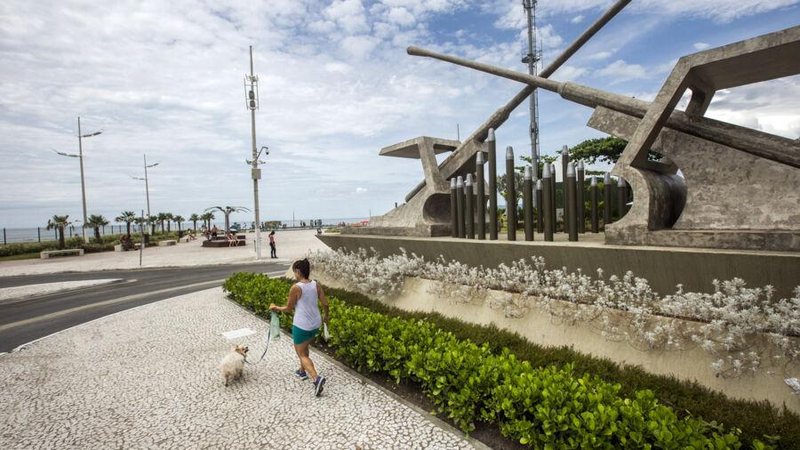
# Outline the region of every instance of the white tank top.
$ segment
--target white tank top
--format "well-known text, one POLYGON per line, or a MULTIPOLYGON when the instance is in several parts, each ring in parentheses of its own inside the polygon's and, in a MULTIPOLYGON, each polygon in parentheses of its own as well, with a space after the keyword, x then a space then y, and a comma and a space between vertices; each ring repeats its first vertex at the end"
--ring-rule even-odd
POLYGON ((311 281, 307 283, 299 282, 295 284, 301 289, 301 295, 296 304, 293 321, 293 325, 308 331, 318 329, 321 325, 322 320, 318 306, 317 285, 316 281, 311 281))

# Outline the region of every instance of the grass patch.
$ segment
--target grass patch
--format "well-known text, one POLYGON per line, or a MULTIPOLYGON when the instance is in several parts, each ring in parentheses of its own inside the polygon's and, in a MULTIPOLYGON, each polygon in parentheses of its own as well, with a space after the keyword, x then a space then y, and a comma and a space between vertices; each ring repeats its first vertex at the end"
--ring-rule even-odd
POLYGON ((6 256, 0 256, 0 262, 9 261, 23 260, 30 259, 40 259, 40 253, 36 252, 32 252, 30 253, 25 253, 6 256))

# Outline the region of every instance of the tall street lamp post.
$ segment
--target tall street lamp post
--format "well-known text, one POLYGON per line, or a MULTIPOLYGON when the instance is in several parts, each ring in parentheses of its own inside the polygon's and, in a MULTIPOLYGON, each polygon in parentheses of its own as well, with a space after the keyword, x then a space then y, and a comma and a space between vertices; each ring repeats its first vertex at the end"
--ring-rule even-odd
POLYGON ((101 134, 102 130, 91 133, 83 134, 81 133, 80 117, 78 117, 78 128, 79 150, 79 155, 61 152, 54 150, 57 154, 68 157, 79 158, 81 179, 82 202, 83 216, 82 235, 85 242, 89 242, 86 234, 87 212, 86 202, 85 183, 83 158, 82 149, 82 138, 93 137, 101 134))
POLYGON ((144 156, 144 170, 145 176, 144 178, 138 177, 131 177, 134 179, 142 181, 145 181, 146 191, 146 198, 147 214, 148 220, 150 217, 150 210, 149 191, 148 168, 152 168, 158 166, 159 164, 158 162, 148 165, 146 159, 146 154, 142 156, 144 156))

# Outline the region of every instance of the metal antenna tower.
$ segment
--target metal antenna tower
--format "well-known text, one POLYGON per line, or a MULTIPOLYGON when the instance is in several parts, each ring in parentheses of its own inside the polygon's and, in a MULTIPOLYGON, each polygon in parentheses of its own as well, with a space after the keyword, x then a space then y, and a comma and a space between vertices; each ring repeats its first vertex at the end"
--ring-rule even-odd
MULTIPOLYGON (((522 0, 523 6, 526 12, 528 25, 528 53, 522 58, 522 62, 527 64, 529 74, 533 75, 537 75, 537 65, 540 59, 540 53, 537 48, 536 31, 536 8, 537 0, 522 0)), ((540 151, 539 146, 538 105, 538 90, 534 90, 530 96, 530 122, 531 156, 533 169, 533 181, 539 178, 538 168, 540 151)))

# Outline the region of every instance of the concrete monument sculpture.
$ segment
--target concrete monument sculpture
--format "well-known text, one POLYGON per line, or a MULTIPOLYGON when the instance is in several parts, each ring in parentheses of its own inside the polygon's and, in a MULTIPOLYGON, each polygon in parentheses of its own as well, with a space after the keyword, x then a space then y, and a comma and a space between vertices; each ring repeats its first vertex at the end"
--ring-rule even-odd
POLYGON ((410 55, 427 56, 514 80, 557 93, 566 99, 595 109, 588 125, 627 140, 628 144, 612 172, 630 183, 636 199, 630 212, 620 221, 609 226, 606 231, 606 243, 630 245, 653 245, 789 251, 800 251, 800 141, 791 139, 703 117, 716 90, 800 74, 800 25, 732 44, 691 54, 680 59, 652 103, 572 83, 564 83, 412 47, 407 50, 410 55), (685 112, 674 109, 687 89, 691 91, 691 99, 685 112), (661 161, 648 160, 649 150, 665 156, 661 161))
MULTIPOLYGON (((476 164, 475 158, 477 153, 485 151, 484 146, 491 129, 496 129, 505 122, 513 110, 526 100, 537 87, 527 86, 486 120, 463 142, 452 141, 427 137, 420 137, 384 148, 379 153, 385 156, 418 157, 422 160, 425 179, 414 188, 405 198, 406 202, 383 216, 371 218, 369 227, 345 229, 346 234, 370 234, 424 236, 446 236, 451 234, 451 229, 448 180, 475 172, 476 164), (434 155, 446 151, 454 152, 436 167, 434 155)), ((618 0, 582 34, 545 68, 539 74, 545 79, 560 67, 607 23, 631 2, 631 0, 618 0)), ((476 183, 483 183, 482 177, 476 177, 476 183)), ((490 173, 494 163, 489 159, 490 173)), ((491 189, 490 182, 486 188, 491 189)))

